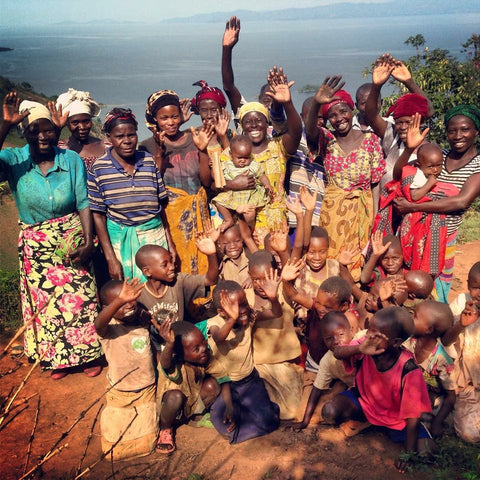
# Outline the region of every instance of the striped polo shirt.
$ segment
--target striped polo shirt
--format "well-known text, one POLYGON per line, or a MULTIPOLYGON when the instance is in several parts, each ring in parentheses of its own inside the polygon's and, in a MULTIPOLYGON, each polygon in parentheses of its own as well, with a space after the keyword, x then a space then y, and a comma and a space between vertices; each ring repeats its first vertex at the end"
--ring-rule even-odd
POLYGON ((108 219, 127 226, 142 224, 157 216, 161 209, 161 202, 167 199, 167 193, 160 173, 150 153, 137 151, 133 175, 128 174, 119 163, 111 154, 111 148, 109 148, 104 156, 100 157, 93 163, 87 173, 87 182, 90 207, 93 212, 105 213, 108 219))
MULTIPOLYGON (((472 175, 480 173, 480 155, 477 155, 461 168, 448 172, 446 168, 446 156, 449 152, 444 150, 444 162, 442 170, 438 177, 438 181, 448 183, 456 186, 460 191, 466 182, 472 175)), ((463 215, 466 210, 461 210, 453 212, 446 213, 447 233, 450 235, 458 230, 462 222, 463 215)))

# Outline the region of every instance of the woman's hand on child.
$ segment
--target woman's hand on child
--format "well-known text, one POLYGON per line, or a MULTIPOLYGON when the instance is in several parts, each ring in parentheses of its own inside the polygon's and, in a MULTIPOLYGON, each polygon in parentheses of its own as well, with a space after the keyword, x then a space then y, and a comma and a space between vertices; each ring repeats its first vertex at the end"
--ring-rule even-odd
POLYGON ((232 299, 228 291, 224 290, 220 292, 220 302, 222 310, 226 313, 229 319, 236 321, 239 316, 239 306, 237 301, 232 299))
POLYGON ((206 151, 208 145, 210 141, 213 137, 215 133, 215 126, 212 124, 207 124, 199 128, 189 127, 192 134, 193 141, 198 150, 202 152, 206 151))
POLYGON ((288 282, 295 280, 300 274, 300 273, 305 266, 303 259, 290 259, 283 268, 281 274, 281 280, 288 282))
POLYGON ((267 80, 270 90, 265 92, 266 95, 270 97, 275 101, 282 104, 288 103, 291 99, 290 88, 294 85, 294 81, 289 82, 281 66, 278 70, 275 65, 270 71, 267 80))
POLYGON ((223 108, 222 108, 217 118, 215 119, 214 124, 215 131, 218 137, 222 137, 226 136, 230 121, 230 116, 227 110, 223 108))
POLYGON ((460 319, 462 326, 466 327, 476 322, 480 316, 479 311, 474 301, 468 301, 464 309, 461 314, 460 319))
POLYGON ((196 236, 196 245, 199 251, 207 256, 210 255, 216 254, 216 246, 214 241, 204 232, 198 232, 196 236))
POLYGON ((351 246, 353 247, 348 247, 343 250, 340 253, 337 259, 340 264, 346 266, 353 264, 356 260, 356 258, 359 254, 361 249, 357 246, 351 246))
POLYGON ((68 119, 69 112, 67 109, 64 113, 63 110, 62 105, 59 105, 58 110, 55 101, 50 101, 47 103, 47 107, 50 113, 53 122, 55 126, 59 129, 63 129, 67 123, 68 119))
POLYGON ((384 353, 385 349, 380 347, 385 341, 388 341, 388 337, 380 332, 375 332, 373 333, 367 333, 366 339, 359 345, 359 349, 362 354, 373 356, 371 355, 378 355, 384 353))
POLYGON ((180 108, 181 112, 182 124, 188 122, 188 121, 193 115, 193 111, 190 110, 191 104, 191 99, 185 98, 184 98, 180 100, 180 108))
POLYGON ((372 73, 372 82, 374 85, 381 86, 386 83, 386 82, 395 68, 395 64, 393 63, 391 55, 387 53, 382 55, 376 61, 372 73))
POLYGON ((137 300, 141 293, 146 283, 140 283, 140 279, 136 277, 129 281, 128 276, 124 281, 120 292, 118 298, 123 304, 137 300))
POLYGON ((315 95, 315 100, 320 104, 326 104, 330 102, 340 98, 335 96, 336 92, 342 89, 346 82, 341 82, 342 76, 337 75, 332 77, 327 76, 318 90, 315 95))
POLYGON ((239 39, 240 27, 240 19, 234 16, 232 16, 228 22, 227 20, 222 42, 222 46, 232 48, 235 46, 239 39))
POLYGON ((287 209, 295 215, 298 216, 303 214, 302 204, 300 201, 299 196, 297 196, 289 195, 286 199, 286 203, 287 209))
POLYGON ((378 230, 371 236, 372 255, 379 257, 385 253, 387 251, 391 244, 391 242, 387 242, 384 246, 383 243, 383 236, 380 230, 378 230))
POLYGON ((421 123, 421 115, 417 112, 411 117, 411 121, 409 125, 407 130, 406 143, 407 147, 414 149, 421 145, 425 140, 426 136, 429 132, 429 128, 427 128, 422 132, 420 131, 421 123))
POLYGON ((300 186, 299 193, 300 201, 307 211, 314 211, 316 205, 317 193, 318 192, 315 192, 311 193, 309 189, 305 186, 300 186))
POLYGON ((260 285, 269 300, 273 300, 277 298, 278 290, 279 285, 281 281, 281 279, 276 269, 271 268, 266 271, 264 279, 260 280, 260 285))

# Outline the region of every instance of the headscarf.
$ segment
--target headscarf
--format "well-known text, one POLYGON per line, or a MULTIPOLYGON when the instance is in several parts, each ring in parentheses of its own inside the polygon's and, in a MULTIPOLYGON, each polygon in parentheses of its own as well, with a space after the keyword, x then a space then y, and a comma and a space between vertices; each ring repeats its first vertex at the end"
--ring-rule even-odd
POLYGON ((420 95, 414 93, 410 93, 404 95, 397 99, 393 105, 387 110, 387 117, 393 115, 394 119, 405 116, 411 116, 418 112, 425 119, 428 115, 428 102, 426 98, 420 95))
POLYGON ((68 110, 68 117, 80 114, 87 114, 93 117, 99 115, 101 108, 99 104, 95 100, 91 98, 90 93, 85 91, 78 91, 71 88, 67 92, 60 95, 57 100, 56 105, 57 109, 61 106, 64 112, 68 110))
POLYGON ((473 105, 458 105, 448 110, 444 117, 444 123, 446 127, 452 117, 458 115, 462 115, 467 117, 471 119, 474 123, 477 130, 480 131, 480 110, 477 106, 473 105))
POLYGON ((107 113, 105 117, 102 129, 104 133, 110 133, 117 125, 124 124, 133 124, 136 130, 138 125, 136 118, 131 109, 118 108, 114 108, 107 113))
POLYGON ((199 113, 198 105, 202 100, 209 99, 213 100, 218 103, 221 108, 226 108, 226 99, 223 93, 219 88, 215 87, 208 86, 207 82, 203 80, 199 80, 192 85, 195 86, 200 86, 201 88, 191 100, 191 108, 194 113, 198 115, 199 113))
POLYGON ((264 105, 259 102, 248 102, 241 106, 241 107, 238 111, 238 117, 240 124, 247 113, 253 112, 257 112, 263 114, 266 118, 268 123, 270 120, 270 115, 268 109, 264 105))
POLYGON ((322 115, 325 120, 327 120, 329 110, 334 106, 340 103, 346 103, 352 111, 354 108, 354 104, 353 100, 351 96, 347 91, 343 90, 338 90, 335 94, 335 96, 340 98, 334 100, 331 102, 322 106, 322 115))
POLYGON ((158 127, 157 122, 155 116, 159 109, 165 106, 172 105, 176 106, 180 109, 180 103, 178 95, 172 90, 161 90, 151 94, 148 99, 147 102, 145 114, 146 121, 146 125, 152 132, 158 127))
POLYGON ((22 113, 28 110, 29 114, 22 122, 22 128, 23 130, 36 120, 43 119, 47 119, 53 123, 51 115, 47 107, 39 103, 34 101, 25 100, 20 103, 19 109, 19 113, 22 113))

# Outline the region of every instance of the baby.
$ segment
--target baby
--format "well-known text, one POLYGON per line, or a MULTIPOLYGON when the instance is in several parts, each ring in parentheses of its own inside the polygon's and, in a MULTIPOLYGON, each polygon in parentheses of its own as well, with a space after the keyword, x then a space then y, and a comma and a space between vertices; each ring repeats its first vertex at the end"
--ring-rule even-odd
MULTIPOLYGON (((213 200, 217 207, 219 212, 223 218, 223 222, 220 228, 222 232, 234 224, 232 213, 235 212, 239 214, 239 223, 242 233, 247 232, 246 227, 252 231, 255 224, 257 209, 265 206, 273 195, 273 190, 269 180, 262 168, 255 160, 252 160, 252 144, 249 138, 244 135, 237 135, 230 142, 230 158, 222 163, 223 172, 226 180, 231 180, 240 175, 245 174, 249 174, 255 177, 256 181, 255 187, 249 190, 227 191, 219 193, 213 200)), ((252 235, 248 232, 248 236, 252 235)))

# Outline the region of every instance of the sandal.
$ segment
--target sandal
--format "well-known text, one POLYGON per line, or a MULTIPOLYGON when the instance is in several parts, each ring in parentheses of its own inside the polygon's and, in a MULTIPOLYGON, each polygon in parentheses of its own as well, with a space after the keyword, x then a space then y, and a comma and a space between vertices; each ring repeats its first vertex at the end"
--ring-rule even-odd
POLYGON ((172 453, 176 450, 176 446, 173 439, 172 429, 164 429, 160 431, 156 446, 156 452, 168 455, 172 453), (159 448, 162 446, 168 446, 168 448, 159 448))
POLYGON ((50 375, 53 380, 59 380, 67 376, 69 372, 65 369, 58 370, 57 368, 57 370, 53 370, 50 375))
POLYGON ((102 366, 98 365, 97 366, 93 366, 84 368, 83 371, 87 377, 94 377, 98 376, 101 372, 102 370, 102 366))

